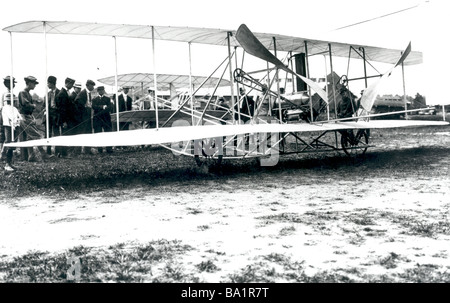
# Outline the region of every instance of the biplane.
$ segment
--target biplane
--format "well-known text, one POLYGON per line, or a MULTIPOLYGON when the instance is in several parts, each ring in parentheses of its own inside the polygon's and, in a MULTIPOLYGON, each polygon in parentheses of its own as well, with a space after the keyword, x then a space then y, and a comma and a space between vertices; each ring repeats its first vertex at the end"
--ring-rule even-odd
MULTIPOLYGON (((422 63, 422 53, 411 50, 411 43, 404 51, 370 46, 340 43, 265 33, 253 33, 244 23, 236 30, 138 25, 103 24, 78 22, 31 21, 10 26, 2 29, 10 33, 31 33, 52 34, 109 36, 115 38, 132 38, 151 39, 153 44, 153 59, 155 63, 155 40, 173 41, 190 45, 194 43, 226 47, 227 55, 208 77, 201 78, 185 75, 183 82, 189 79, 186 94, 175 103, 158 95, 159 82, 163 82, 163 74, 141 75, 141 86, 151 87, 155 92, 156 108, 132 112, 115 112, 115 122, 147 119, 154 122, 154 127, 121 131, 117 126, 117 131, 93 134, 54 137, 29 141, 8 143, 12 147, 53 146, 82 146, 91 147, 159 145, 178 155, 193 156, 199 165, 211 162, 220 162, 224 159, 257 158, 262 165, 275 165, 279 155, 328 151, 342 151, 349 155, 364 154, 369 147, 369 129, 449 125, 444 121, 394 120, 377 120, 372 118, 385 114, 374 115, 370 113, 380 85, 387 80, 395 68, 422 63), (352 98, 350 83, 357 80, 365 82, 365 91, 350 117, 339 118, 338 109, 342 92, 352 98), (345 75, 340 76, 335 73, 333 63, 335 57, 362 60, 364 69, 361 77, 350 79, 345 75), (321 55, 328 59, 330 73, 325 76, 326 82, 324 86, 310 77, 310 57, 321 55), (238 48, 245 53, 266 63, 266 68, 253 71, 245 70, 243 64, 238 65, 238 48), (229 106, 219 105, 214 95, 218 87, 224 84, 229 86, 229 106), (212 86, 213 92, 201 107, 195 107, 194 96, 204 86, 212 86), (391 63, 391 68, 383 73, 367 74, 367 65, 372 66, 371 62, 391 63), (281 83, 279 75, 282 71, 291 77, 292 93, 287 94, 281 83), (249 99, 253 100, 253 109, 249 110, 249 99), (377 79, 368 86, 368 80, 373 78, 377 79), (193 81, 201 79, 194 88, 193 81), (257 93, 258 97, 254 100, 251 95, 257 93), (279 59, 281 53, 285 54, 284 59, 279 59), (230 78, 224 82, 225 75, 230 78), (221 77, 213 78, 217 73, 221 77)), ((119 84, 126 85, 126 77, 117 74, 113 77, 99 80, 114 86, 117 97, 119 84)), ((411 112, 405 107, 403 114, 411 112)))

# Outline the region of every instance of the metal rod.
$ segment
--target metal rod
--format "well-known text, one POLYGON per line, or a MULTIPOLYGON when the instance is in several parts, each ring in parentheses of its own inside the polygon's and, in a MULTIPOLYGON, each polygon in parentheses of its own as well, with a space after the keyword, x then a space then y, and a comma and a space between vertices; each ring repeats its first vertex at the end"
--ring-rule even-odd
MULTIPOLYGON (((240 82, 236 81, 237 95, 237 102, 238 119, 238 124, 241 124, 241 114, 240 107, 241 109, 240 100, 240 96, 239 83, 240 82)), ((237 51, 237 46, 235 46, 235 52, 234 50, 235 56, 235 65, 237 68, 238 64, 237 51)))
POLYGON ((368 87, 367 76, 366 58, 365 53, 365 49, 364 47, 360 47, 360 51, 361 49, 363 54, 364 72, 365 88, 367 88, 368 87))
POLYGON ((403 91, 404 95, 403 95, 405 110, 405 119, 409 118, 408 117, 407 111, 407 107, 406 90, 405 78, 404 71, 404 65, 402 61, 402 75, 403 87, 403 91))
POLYGON ((121 131, 120 130, 119 113, 118 91, 118 71, 117 52, 117 41, 116 36, 113 36, 114 40, 115 54, 115 93, 116 111, 116 120, 117 132, 121 131))
POLYGON ((142 107, 140 103, 139 105, 139 110, 144 110, 145 106, 144 105, 144 99, 142 98, 146 97, 144 95, 144 84, 145 83, 141 82, 141 91, 142 97, 141 95, 142 101, 141 99, 142 105, 142 107))
MULTIPOLYGON (((186 99, 181 103, 176 111, 166 120, 162 126, 163 128, 178 112, 182 111, 181 110, 188 101, 190 99, 186 99)), ((202 82, 197 90, 199 90, 212 76, 227 60, 229 57, 228 55, 217 68, 202 82)), ((194 91, 194 95, 196 92, 198 91, 194 91)), ((229 63, 228 63, 226 67, 227 68, 229 63)))
MULTIPOLYGON (((372 78, 378 78, 384 76, 380 74, 381 75, 375 75, 371 76, 361 77, 349 79, 347 77, 347 80, 348 82, 352 81, 361 80, 365 79, 367 84, 367 79, 372 78)), ((367 86, 366 87, 367 89, 367 86)))
MULTIPOLYGON (((277 95, 278 100, 279 114, 280 123, 282 123, 282 119, 281 100, 280 88, 279 79, 279 70, 277 67, 275 73, 275 77, 277 84, 277 91, 278 97, 277 95)), ((274 49, 274 53, 275 57, 277 56, 276 39, 277 38, 273 37, 274 49)))
MULTIPOLYGON (((295 92, 295 87, 294 82, 295 84, 295 78, 294 74, 291 74, 292 86, 292 94, 296 93, 295 92)), ((293 62, 295 61, 291 60, 290 59, 291 66, 291 70, 294 70, 293 62)), ((292 58, 292 51, 289 52, 290 58, 292 58)))
MULTIPOLYGON (((329 89, 327 83, 328 82, 327 77, 328 76, 327 73, 327 63, 326 56, 324 53, 323 58, 324 56, 325 74, 325 79, 326 83, 325 87, 327 96, 329 96, 329 89)), ((329 103, 327 103, 327 120, 330 120, 330 112, 329 103)))
POLYGON ((351 51, 353 47, 351 45, 349 48, 348 60, 347 69, 347 74, 346 72, 347 78, 348 78, 350 63, 351 55, 351 51))
POLYGON ((246 74, 251 75, 251 74, 255 74, 263 72, 271 72, 271 71, 276 69, 276 67, 272 67, 274 68, 268 68, 254 71, 248 72, 246 72, 246 74))
MULTIPOLYGON (((47 42, 47 36, 46 23, 44 20, 43 24, 44 34, 44 38, 45 58, 45 82, 43 83, 46 83, 48 76, 48 61, 47 42)), ((49 138, 49 121, 50 119, 49 114, 49 110, 48 91, 48 87, 49 86, 45 85, 45 98, 46 118, 46 138, 49 138)))
MULTIPOLYGON (((271 88, 272 84, 270 78, 269 64, 270 63, 266 62, 267 66, 267 76, 268 92, 271 88)), ((272 99, 270 94, 268 95, 269 99, 269 106, 268 115, 272 116, 272 99)), ((265 98, 265 95, 264 96, 265 98)))
MULTIPOLYGON (((323 124, 326 122, 339 122, 344 121, 355 120, 350 122, 357 122, 358 119, 376 117, 393 115, 396 114, 415 112, 422 110, 429 110, 430 108, 420 108, 418 109, 414 109, 398 111, 387 112, 383 113, 368 115, 360 116, 356 117, 352 117, 335 119, 327 121, 321 121, 313 122, 313 124, 323 124)), ((433 107, 430 109, 434 109, 434 107, 433 107)))
POLYGON ((233 79, 232 64, 231 55, 232 57, 231 50, 231 45, 230 38, 232 34, 233 33, 229 32, 228 31, 227 36, 228 53, 229 67, 230 80, 231 96, 231 101, 232 113, 232 117, 233 125, 235 122, 235 110, 234 105, 235 107, 234 94, 233 79))
MULTIPOLYGON (((305 54, 306 64, 307 78, 310 78, 309 62, 308 57, 308 50, 307 41, 304 42, 305 48, 305 54)), ((311 122, 314 120, 313 113, 312 98, 311 93, 311 89, 308 85, 308 91, 310 103, 310 110, 311 118, 311 122)))
POLYGON ((350 46, 355 52, 356 53, 363 59, 365 64, 369 64, 373 69, 379 73, 379 71, 371 64, 372 63, 368 61, 364 58, 366 57, 365 54, 365 49, 361 47, 359 48, 362 49, 363 49, 364 54, 362 55, 352 46, 350 46))
POLYGON ((203 120, 207 110, 211 103, 212 99, 216 92, 218 87, 219 87, 220 83, 221 82, 226 71, 226 69, 225 68, 219 80, 215 86, 215 87, 203 111, 200 119, 197 124, 197 126, 199 125, 202 120, 203 120))
MULTIPOLYGON (((337 107, 336 96, 335 85, 334 74, 332 56, 332 52, 331 43, 328 43, 329 53, 330 60, 331 76, 331 83, 333 94, 334 108, 335 112, 334 113, 335 119, 337 119, 337 107)), ((336 148, 338 148, 338 139, 337 132, 335 132, 335 140, 336 148)))
POLYGON ((159 119, 158 110, 157 91, 157 83, 156 64, 155 46, 154 27, 153 25, 152 28, 152 45, 153 63, 154 83, 155 95, 154 99, 155 103, 155 107, 156 125, 156 129, 159 129, 159 119))
POLYGON ((337 112, 336 95, 334 78, 334 74, 332 56, 332 52, 331 45, 330 43, 328 44, 329 48, 330 63, 331 71, 331 84, 333 92, 333 97, 335 113, 335 117, 337 120, 337 112))
POLYGON ((193 92, 192 73, 192 68, 191 49, 191 44, 189 41, 188 45, 189 55, 189 89, 191 104, 191 125, 193 125, 195 124, 194 119, 194 103, 193 92))
MULTIPOLYGON (((13 70, 13 45, 12 32, 8 32, 10 33, 10 55, 11 65, 10 86, 10 90, 11 106, 14 106, 14 97, 13 70)), ((11 136, 12 134, 11 142, 14 142, 15 140, 14 131, 14 127, 11 127, 11 136)), ((0 101, 3 102, 3 100, 0 101)))
MULTIPOLYGON (((267 95, 269 98, 269 111, 270 109, 271 93, 272 91, 270 89, 273 83, 269 82, 268 83, 268 87, 266 91, 263 95, 260 103, 255 110, 254 115, 255 118, 258 117, 259 112, 261 108, 266 97, 267 95)), ((273 81, 275 78, 272 80, 273 81)))

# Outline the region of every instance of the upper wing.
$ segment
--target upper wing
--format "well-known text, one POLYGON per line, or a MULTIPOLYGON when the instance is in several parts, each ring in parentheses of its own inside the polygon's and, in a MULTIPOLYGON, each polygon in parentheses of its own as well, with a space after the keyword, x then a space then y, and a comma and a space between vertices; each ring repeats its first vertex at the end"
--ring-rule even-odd
MULTIPOLYGON (((154 34, 154 39, 161 40, 218 45, 226 46, 227 42, 228 32, 234 35, 236 31, 230 30, 203 28, 162 26, 94 23, 84 22, 58 21, 30 21, 8 26, 2 30, 17 33, 40 33, 55 34, 88 35, 108 36, 152 39, 154 34)), ((349 45, 357 49, 363 47, 367 57, 372 61, 393 64, 397 62, 401 50, 391 49, 365 45, 319 40, 301 37, 295 37, 277 34, 261 33, 254 34, 266 49, 273 50, 273 37, 275 37, 277 42, 277 50, 287 52, 305 52, 305 41, 308 41, 308 49, 310 53, 317 53, 328 51, 331 44, 332 56, 343 57, 348 57, 360 59, 360 56, 354 52, 349 53, 349 45)), ((423 60, 422 52, 412 52, 403 64, 407 65, 420 64, 423 60)), ((237 40, 231 39, 231 46, 240 46, 237 40)))

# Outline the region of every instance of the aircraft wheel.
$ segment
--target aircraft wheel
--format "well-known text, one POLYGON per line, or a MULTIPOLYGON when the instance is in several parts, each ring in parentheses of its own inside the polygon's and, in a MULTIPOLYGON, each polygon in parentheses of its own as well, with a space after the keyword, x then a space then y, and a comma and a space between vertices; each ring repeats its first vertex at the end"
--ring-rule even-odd
POLYGON ((341 132, 341 145, 344 152, 349 156, 363 156, 367 150, 369 138, 366 130, 361 129, 356 132, 356 135, 353 130, 349 130, 341 132))

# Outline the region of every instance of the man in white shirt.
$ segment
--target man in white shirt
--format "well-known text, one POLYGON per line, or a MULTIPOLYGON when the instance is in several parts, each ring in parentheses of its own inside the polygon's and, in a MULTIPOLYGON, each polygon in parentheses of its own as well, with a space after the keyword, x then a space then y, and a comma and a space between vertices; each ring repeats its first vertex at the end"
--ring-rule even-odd
MULTIPOLYGON (((5 102, 1 112, 2 120, 2 128, 3 134, 5 138, 5 143, 9 143, 15 141, 17 141, 19 133, 18 128, 22 119, 22 118, 18 110, 11 103, 11 93, 4 94, 5 102)), ((13 156, 13 150, 16 148, 5 147, 3 146, 1 150, 1 160, 6 159, 5 171, 10 172, 15 170, 15 168, 12 164, 13 156)))

